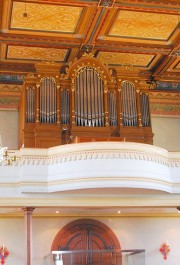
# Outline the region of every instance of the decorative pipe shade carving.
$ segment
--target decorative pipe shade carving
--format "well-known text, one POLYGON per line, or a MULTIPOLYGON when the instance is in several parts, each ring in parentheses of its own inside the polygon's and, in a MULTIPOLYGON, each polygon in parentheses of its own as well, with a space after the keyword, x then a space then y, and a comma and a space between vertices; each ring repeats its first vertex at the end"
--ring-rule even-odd
POLYGON ((35 121, 35 87, 27 87, 26 90, 26 122, 29 123, 34 123, 35 121))
POLYGON ((138 120, 137 109, 136 92, 135 87, 133 83, 129 81, 123 81, 121 87, 122 85, 122 121, 124 126, 138 126, 138 120))
POLYGON ((40 88, 40 99, 39 97, 40 103, 39 101, 40 110, 39 115, 40 113, 40 122, 43 123, 47 123, 49 124, 56 123, 57 117, 56 98, 56 83, 54 79, 55 78, 48 77, 46 77, 41 79, 40 88))
POLYGON ((75 102, 75 121, 77 126, 87 126, 100 127, 104 126, 104 82, 101 77, 97 70, 91 67, 87 66, 85 67, 80 69, 77 74, 76 79, 75 102))

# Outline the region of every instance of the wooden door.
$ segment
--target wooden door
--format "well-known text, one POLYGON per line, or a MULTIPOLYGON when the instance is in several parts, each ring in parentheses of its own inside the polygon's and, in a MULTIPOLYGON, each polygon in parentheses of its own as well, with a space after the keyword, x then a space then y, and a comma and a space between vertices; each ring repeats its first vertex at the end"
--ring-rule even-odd
POLYGON ((115 256, 111 250, 120 249, 120 245, 115 235, 109 227, 100 222, 93 220, 85 219, 83 220, 78 220, 69 224, 59 231, 53 242, 52 246, 52 250, 88 250, 88 253, 76 253, 71 256, 69 255, 63 255, 63 265, 70 265, 71 263, 74 265, 112 265, 116 264, 121 265, 121 256, 115 256), (108 253, 91 253, 91 250, 108 250, 108 253))

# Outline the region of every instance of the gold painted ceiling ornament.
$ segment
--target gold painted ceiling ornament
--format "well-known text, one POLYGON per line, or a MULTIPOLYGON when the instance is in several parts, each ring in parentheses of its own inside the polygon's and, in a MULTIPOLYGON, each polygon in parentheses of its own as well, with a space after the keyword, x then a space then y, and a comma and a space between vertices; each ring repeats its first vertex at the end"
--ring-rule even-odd
POLYGON ((115 0, 100 0, 98 5, 101 7, 112 8, 114 4, 115 0))
POLYGON ((91 53, 94 47, 94 45, 90 44, 85 44, 81 45, 80 49, 85 53, 91 53))
POLYGON ((94 54, 92 53, 85 53, 87 52, 83 53, 82 57, 90 58, 94 58, 94 54))

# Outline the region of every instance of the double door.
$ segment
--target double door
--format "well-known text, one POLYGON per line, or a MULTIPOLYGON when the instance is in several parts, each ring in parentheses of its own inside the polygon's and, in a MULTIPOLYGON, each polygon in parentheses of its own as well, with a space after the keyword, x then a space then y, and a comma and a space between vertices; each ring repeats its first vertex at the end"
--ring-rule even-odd
POLYGON ((114 250, 120 247, 116 238, 114 241, 114 234, 109 228, 104 225, 100 225, 91 221, 85 220, 79 223, 72 225, 74 226, 67 227, 59 235, 59 240, 58 250, 67 250, 71 252, 68 254, 63 254, 63 265, 112 265, 121 264, 121 259, 120 254, 116 254, 114 250))

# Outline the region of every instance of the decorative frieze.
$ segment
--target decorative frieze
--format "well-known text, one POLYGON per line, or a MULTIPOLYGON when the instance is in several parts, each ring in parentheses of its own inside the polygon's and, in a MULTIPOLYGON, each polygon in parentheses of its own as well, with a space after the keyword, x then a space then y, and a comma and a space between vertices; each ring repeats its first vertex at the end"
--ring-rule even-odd
POLYGON ((17 166, 30 165, 38 165, 47 166, 51 165, 71 162, 75 161, 88 160, 99 160, 104 159, 111 160, 139 160, 156 163, 170 167, 180 167, 180 154, 178 153, 174 156, 169 157, 169 153, 164 149, 159 148, 152 146, 144 144, 126 143, 127 142, 119 143, 108 143, 103 142, 99 143, 91 143, 74 145, 74 144, 46 149, 22 149, 16 153, 17 161, 13 164, 17 166), (50 153, 44 151, 49 149, 50 153), (141 148, 137 148, 139 144, 141 148))

